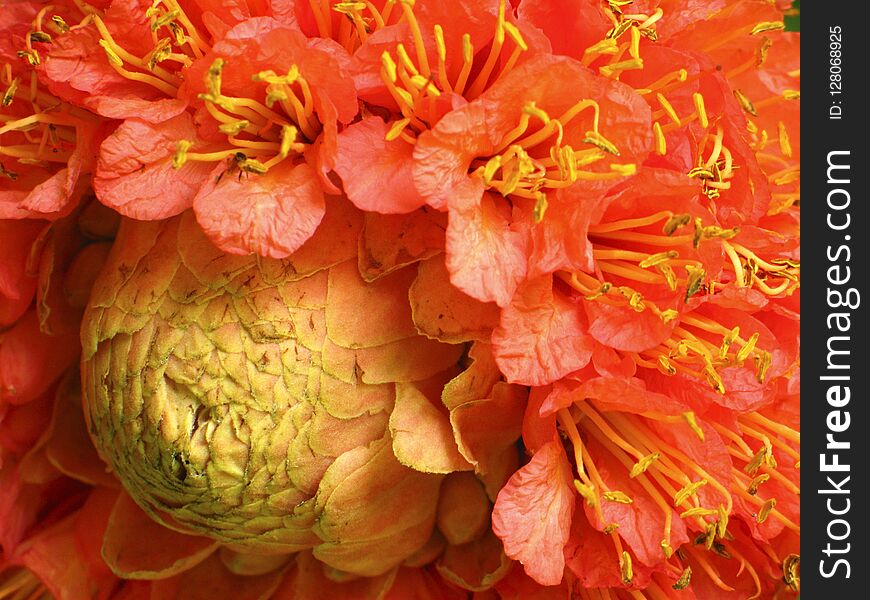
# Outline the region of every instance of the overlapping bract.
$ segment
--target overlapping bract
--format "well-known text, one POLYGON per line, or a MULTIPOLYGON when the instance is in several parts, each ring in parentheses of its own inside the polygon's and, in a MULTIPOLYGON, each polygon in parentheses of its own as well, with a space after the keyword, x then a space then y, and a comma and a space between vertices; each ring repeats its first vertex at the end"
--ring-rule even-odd
MULTIPOLYGON (((333 596, 447 597, 460 588, 515 598, 647 594, 651 597, 766 598, 799 588, 799 222, 800 174, 798 34, 784 33, 780 3, 761 1, 379 1, 370 2, 114 0, 103 4, 14 2, 4 10, 1 204, 4 245, 0 289, 5 423, 26 422, 19 437, 7 433, 8 511, 18 522, 3 551, 56 587, 105 576, 105 593, 173 595, 245 576, 252 597, 302 597, 325 585, 333 596), (311 364, 347 385, 387 387, 348 440, 383 458, 383 477, 411 477, 420 497, 418 536, 357 550, 379 566, 354 564, 350 545, 332 557, 330 523, 312 525, 345 456, 362 450, 326 448, 333 429, 318 418, 360 419, 311 402, 321 389, 294 394, 293 444, 322 455, 282 481, 268 459, 246 455, 235 431, 227 443, 172 445, 189 431, 162 409, 151 414, 151 442, 133 448, 101 442, 101 450, 129 488, 149 480, 148 459, 163 475, 133 495, 168 524, 217 538, 224 546, 157 527, 94 466, 68 466, 45 448, 72 442, 59 424, 77 418, 58 392, 53 421, 37 450, 21 454, 46 426, 52 386, 78 351, 66 338, 109 246, 68 223, 92 185, 99 201, 126 216, 154 222, 140 231, 184 230, 177 256, 204 233, 222 252, 207 250, 218 261, 247 266, 257 277, 222 297, 249 298, 228 327, 253 332, 248 345, 225 339, 217 321, 164 351, 172 386, 191 386, 237 429, 248 411, 278 416, 257 403, 296 376, 312 382, 311 364), (281 344, 291 317, 277 319, 260 305, 309 280, 322 286, 317 342, 281 344), (118 584, 95 553, 65 577, 47 558, 89 522, 116 575, 155 582, 118 584), (23 508, 35 485, 78 489, 81 502, 54 509, 68 518, 39 532, 23 508), (164 558, 146 547, 131 558, 119 533, 136 527, 174 540, 178 553, 164 558), (176 483, 208 471, 208 484, 180 502, 176 483), (300 553, 294 561, 246 555, 274 544, 300 553), (431 355, 433 373, 410 372, 431 355), (261 285, 269 265, 289 265, 261 285), (289 349, 305 369, 290 374, 289 349), (153 462, 157 447, 170 453, 167 464, 153 462), (514 443, 521 432, 524 457, 517 463, 514 443), (46 234, 37 219, 59 220, 46 234), (201 465, 184 463, 198 446, 201 465), (221 372, 245 372, 217 385, 221 372), (108 523, 97 507, 115 505, 108 523), (384 367, 383 381, 365 380, 384 367)), ((220 296, 189 260, 174 258, 147 268, 160 301, 104 292, 101 310, 116 317, 87 328, 135 338, 148 314, 170 331, 188 330, 190 305, 204 311, 220 296)), ((86 376, 91 419, 109 431, 136 426, 110 410, 109 394, 86 376)), ((399 526, 368 513, 374 492, 353 508, 346 540, 399 526)), ((335 477, 370 479, 350 467, 335 477)))

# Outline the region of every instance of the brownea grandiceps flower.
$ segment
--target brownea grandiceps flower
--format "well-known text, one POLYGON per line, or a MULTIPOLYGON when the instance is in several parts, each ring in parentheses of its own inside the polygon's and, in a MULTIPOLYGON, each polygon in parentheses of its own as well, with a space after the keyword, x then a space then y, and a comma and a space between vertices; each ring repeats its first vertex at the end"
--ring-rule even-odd
POLYGON ((94 289, 83 324, 83 376, 87 417, 95 444, 135 500, 157 520, 214 538, 237 549, 266 554, 287 553, 313 548, 315 557, 338 570, 371 577, 391 569, 425 544, 433 531, 442 474, 420 472, 399 462, 407 457, 392 441, 398 438, 394 394, 397 385, 424 391, 447 381, 465 347, 426 338, 415 330, 407 297, 417 269, 406 269, 369 283, 361 279, 352 247, 349 260, 337 253, 333 265, 321 260, 306 264, 305 255, 278 260, 226 255, 208 242, 189 214, 161 223, 126 223, 108 263, 94 289))

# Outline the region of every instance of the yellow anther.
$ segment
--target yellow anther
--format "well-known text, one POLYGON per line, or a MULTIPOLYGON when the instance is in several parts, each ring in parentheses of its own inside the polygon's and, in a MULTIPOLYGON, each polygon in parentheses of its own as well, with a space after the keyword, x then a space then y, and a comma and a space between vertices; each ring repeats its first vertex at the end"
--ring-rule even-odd
POLYGON ((776 498, 770 498, 763 504, 757 515, 756 520, 759 524, 763 523, 766 520, 770 513, 775 507, 777 503, 776 498))
POLYGON ((605 535, 609 535, 615 531, 619 529, 619 523, 613 522, 605 526, 603 530, 602 530, 605 535))
POLYGON ((718 511, 714 509, 710 509, 702 507, 694 507, 680 513, 680 517, 684 518, 703 517, 717 515, 718 511))
POLYGON ((687 265, 686 270, 688 274, 686 294, 685 299, 686 301, 701 290, 706 274, 705 269, 691 265, 687 265))
POLYGON ((417 75, 413 75, 410 79, 411 84, 420 91, 424 91, 429 95, 435 97, 439 97, 441 94, 437 87, 428 79, 419 74, 417 75))
POLYGON ((623 551, 620 561, 620 568, 623 582, 627 585, 631 584, 633 577, 632 559, 627 551, 623 551))
POLYGON ((17 56, 26 60, 30 66, 38 66, 42 63, 38 52, 34 49, 30 49, 28 50, 20 50, 16 52, 17 56))
POLYGON ((339 3, 333 4, 332 9, 336 12, 349 15, 355 13, 365 10, 368 6, 362 2, 341 2, 339 3))
POLYGON ((773 43, 769 38, 765 36, 762 41, 759 47, 757 52, 756 63, 756 68, 763 66, 767 59, 767 55, 770 48, 772 47, 773 43))
POLYGON ((48 33, 41 31, 32 31, 29 35, 31 42, 51 43, 52 39, 48 33))
POLYGON ((676 291, 678 282, 676 275, 674 271, 669 265, 665 264, 655 266, 656 270, 664 276, 666 280, 668 286, 671 291, 676 291))
POLYGON ((655 146, 656 152, 660 155, 665 155, 667 152, 667 146, 666 139, 663 132, 662 128, 659 122, 653 122, 653 130, 655 142, 655 146))
POLYGON ((600 67, 599 72, 602 76, 609 77, 620 73, 626 70, 632 70, 643 69, 644 64, 642 58, 633 58, 627 60, 600 67))
POLYGON ((751 353, 754 349, 758 339, 759 339, 759 335, 757 332, 752 334, 752 335, 743 347, 738 352, 736 356, 736 360, 739 364, 746 360, 751 353))
POLYGON ((501 167, 502 160, 501 155, 496 155, 488 160, 483 169, 483 178, 485 183, 489 184, 493 179, 496 173, 501 167))
POLYGON ((671 236, 678 229, 691 222, 692 218, 690 214, 682 214, 678 215, 674 215, 667 220, 662 230, 666 235, 671 236))
POLYGON ((787 100, 800 100, 800 91, 796 90, 784 90, 781 95, 787 100))
POLYGON ((221 58, 216 58, 212 63, 205 76, 205 82, 208 92, 212 97, 217 98, 221 96, 222 77, 221 76, 225 63, 225 61, 221 58))
POLYGON ((712 365, 709 363, 704 366, 704 372, 708 382, 715 391, 720 394, 724 394, 726 391, 723 381, 718 373, 712 365))
POLYGON ((747 464, 744 468, 744 472, 754 476, 755 472, 763 465, 768 464, 768 455, 770 451, 767 446, 762 446, 754 456, 747 464))
POLYGON ((715 540, 717 529, 716 523, 710 523, 705 527, 704 542, 705 547, 708 551, 712 549, 715 540))
POLYGON ((390 128, 387 132, 385 136, 385 140, 390 141, 397 139, 401 134, 404 130, 406 126, 410 123, 411 118, 404 118, 394 122, 390 128))
POLYGON ((402 43, 396 45, 396 52, 399 62, 407 72, 413 75, 419 74, 418 70, 411 59, 402 43))
POLYGON ((703 430, 698 423, 695 415, 693 411, 688 411, 681 414, 689 426, 699 439, 702 443, 705 439, 704 431, 703 430))
POLYGON ((616 490, 611 491, 606 491, 602 494, 604 498, 609 501, 622 504, 632 504, 633 500, 629 496, 623 492, 616 490))
POLYGON ((706 111, 704 99, 701 93, 695 92, 693 95, 693 103, 695 107, 701 127, 705 129, 709 128, 709 120, 706 111))
MULTIPOLYGON (((713 170, 702 167, 695 167, 687 173, 687 177, 700 179, 706 183, 711 180, 714 180, 716 176, 713 170)), ((701 221, 699 217, 695 219, 696 225, 695 230, 694 247, 697 247, 702 237, 704 228, 700 225, 701 221)))
POLYGON ((548 114, 543 110, 537 107, 535 102, 530 102, 523 106, 522 111, 525 114, 536 117, 537 119, 541 120, 544 124, 548 124, 551 120, 548 114))
POLYGON ((381 63, 390 81, 394 83, 397 81, 397 66, 388 51, 384 51, 381 56, 381 63))
POLYGON ((618 24, 618 25, 611 29, 607 32, 606 37, 611 39, 616 40, 624 34, 634 23, 630 20, 624 20, 618 24))
POLYGON ((717 534, 719 538, 725 538, 727 533, 727 528, 729 521, 729 516, 727 511, 724 506, 721 504, 717 507, 718 519, 716 523, 717 527, 717 534))
POLYGON ((536 202, 533 211, 533 219, 536 224, 540 223, 544 218, 548 205, 546 194, 539 192, 535 192, 536 202))
POLYGON ((770 479, 770 474, 763 473, 753 478, 747 488, 747 492, 751 495, 756 495, 758 491, 759 486, 770 479))
POLYGON ((784 30, 785 26, 784 21, 769 21, 765 22, 761 22, 755 25, 750 32, 750 35, 756 35, 764 32, 771 31, 780 31, 784 30))
POLYGON ((639 47, 641 36, 641 31, 637 28, 631 28, 631 40, 629 50, 629 55, 636 59, 640 58, 639 51, 639 47))
POLYGON ((640 261, 639 265, 641 268, 645 268, 657 265, 679 257, 679 253, 675 250, 671 250, 663 252, 650 255, 644 260, 640 261))
POLYGON ((184 165, 187 160, 187 152, 193 145, 191 141, 182 139, 176 143, 176 150, 172 160, 172 165, 175 170, 179 169, 184 165))
POLYGON ((660 458, 660 453, 654 452, 637 461, 633 466, 630 472, 630 478, 634 478, 643 473, 657 460, 660 458))
POLYGON ((117 53, 115 52, 110 43, 103 39, 98 40, 99 44, 104 50, 110 63, 116 66, 121 67, 125 64, 117 53))
POLYGON ((643 300, 643 295, 639 292, 634 291, 629 298, 629 306, 637 312, 642 312, 645 310, 646 306, 643 300))
POLYGON ((729 351, 730 347, 738 336, 740 330, 739 326, 735 326, 728 334, 723 337, 723 341, 719 351, 719 358, 725 358, 729 351))
POLYGON ((412 95, 407 90, 400 88, 395 88, 394 92, 397 94, 403 103, 410 107, 414 106, 414 99, 412 95))
POLYGON ((55 25, 61 33, 66 33, 70 31, 70 27, 61 16, 57 15, 52 15, 51 20, 55 25))
POLYGON ((267 86, 266 91, 265 103, 267 107, 272 108, 276 102, 277 103, 289 100, 289 96, 285 87, 280 84, 271 84, 267 86))
POLYGON ((784 157, 791 158, 792 156, 792 148, 790 142, 789 136, 784 123, 781 121, 778 122, 778 133, 780 149, 784 157))
POLYGON ((266 173, 269 169, 263 163, 255 159, 246 158, 238 162, 238 166, 243 171, 250 173, 261 175, 266 173))
POLYGON ((473 60, 473 56, 474 52, 473 47, 471 40, 470 34, 465 33, 462 38, 462 47, 463 61, 470 64, 473 60))
POLYGON ((610 163, 610 170, 622 176, 630 176, 636 174, 637 168, 636 164, 632 163, 627 163, 623 164, 617 163, 610 163))
POLYGON ((733 93, 738 102, 738 103, 745 112, 753 116, 758 116, 758 113, 752 102, 749 99, 742 91, 738 89, 734 89, 733 93))
POLYGON ((281 158, 286 158, 291 150, 298 137, 298 129, 292 125, 283 125, 281 133, 281 142, 279 151, 281 158))
POLYGON ((799 574, 800 566, 800 556, 796 554, 789 554, 783 561, 782 566, 784 582, 795 592, 800 592, 800 578, 799 574))
POLYGON ((704 239, 718 238, 728 240, 726 239, 731 239, 738 235, 740 231, 738 227, 724 229, 718 226, 713 225, 703 227, 702 231, 702 235, 704 239))
POLYGON ((507 34, 521 50, 526 51, 528 50, 528 46, 521 33, 516 26, 509 22, 504 22, 504 29, 507 34))
POLYGON ((15 96, 19 83, 19 78, 15 77, 11 82, 7 88, 3 96, 2 101, 2 106, 7 107, 11 104, 15 96))
POLYGON ((678 591, 684 589, 689 586, 691 581, 692 571, 691 566, 687 566, 684 570, 681 575, 677 580, 672 586, 673 589, 678 591))
POLYGON ((696 491, 708 483, 707 479, 702 479, 698 481, 688 484, 679 490, 674 496, 674 506, 678 507, 689 498, 698 492, 696 491))
POLYGON ((585 499, 587 503, 590 507, 595 507, 598 503, 598 498, 593 486, 584 484, 578 480, 574 479, 574 485, 581 497, 585 499))
POLYGON ((446 49, 446 45, 443 30, 439 24, 435 24, 433 29, 436 43, 436 48, 438 57, 441 61, 445 61, 447 56, 446 49))
POLYGON ((667 309, 658 314, 663 323, 667 324, 675 319, 679 316, 679 312, 673 309, 667 309))
POLYGON ((250 122, 246 120, 241 120, 233 122, 220 124, 218 128, 221 133, 230 136, 236 136, 250 126, 250 122))
POLYGON ((662 539, 660 543, 665 558, 669 560, 673 555, 674 551, 667 539, 662 539))
POLYGON ((616 54, 618 51, 618 45, 615 39, 610 38, 606 38, 588 47, 584 52, 584 55, 594 56, 600 54, 616 54))
POLYGON ((757 380, 762 384, 766 378, 766 374, 772 362, 772 358, 770 353, 766 351, 761 351, 756 355, 755 359, 757 370, 757 380))
POLYGON ((151 31, 155 31, 161 27, 166 26, 173 22, 178 18, 180 11, 178 10, 172 10, 164 13, 158 17, 152 20, 150 27, 151 31))
POLYGON ((146 62, 149 70, 153 71, 159 63, 169 58, 172 53, 171 42, 169 38, 161 38, 155 47, 146 57, 146 62))

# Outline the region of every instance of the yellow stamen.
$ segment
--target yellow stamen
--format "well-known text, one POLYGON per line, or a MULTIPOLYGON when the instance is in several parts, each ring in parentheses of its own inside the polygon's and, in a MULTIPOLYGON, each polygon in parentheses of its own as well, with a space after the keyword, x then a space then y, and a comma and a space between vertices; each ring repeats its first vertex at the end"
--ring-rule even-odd
POLYGON ((682 590, 688 587, 691 581, 692 571, 691 566, 687 566, 684 570, 681 575, 677 580, 672 586, 674 590, 682 590))
POLYGON ((733 93, 738 102, 738 103, 745 112, 753 116, 759 116, 756 108, 746 95, 742 91, 738 89, 734 89, 733 93))
POLYGON ((792 158, 792 149, 787 131, 785 125, 782 121, 778 121, 778 131, 780 148, 782 153, 785 157, 792 158))
POLYGON ((781 31, 785 29, 785 25, 783 21, 770 21, 766 22, 761 22, 755 25, 750 32, 750 35, 757 35, 764 32, 771 31, 781 31))
POLYGON ((706 130, 709 126, 709 122, 706 111, 703 95, 697 92, 693 94, 693 101, 700 124, 706 130))
POLYGON ((659 122, 653 122, 653 131, 655 140, 655 144, 656 152, 660 155, 665 155, 667 152, 667 146, 665 137, 663 133, 662 128, 659 122))
POLYGON ((656 98, 659 103, 662 107, 665 112, 677 126, 681 126, 682 124, 680 119, 675 110, 668 100, 660 93, 656 93, 656 98))
POLYGON ((777 503, 776 498, 771 498, 765 501, 758 513, 756 519, 759 524, 763 523, 767 518, 775 507, 777 503))
POLYGON ((636 462, 632 468, 629 475, 632 479, 645 472, 654 462, 660 458, 660 452, 654 452, 645 456, 636 462))
POLYGON ((611 491, 605 491, 603 494, 604 499, 617 503, 624 504, 632 504, 633 500, 629 496, 622 492, 617 490, 613 490, 611 491))
POLYGON ((692 430, 702 442, 705 440, 705 436, 703 430, 699 425, 696 419, 694 412, 690 411, 681 414, 682 416, 688 424, 692 430))
POLYGON ((192 142, 188 140, 180 140, 176 145, 176 150, 172 160, 172 165, 175 170, 179 169, 186 163, 188 156, 188 150, 192 147, 192 142))
POLYGON ((674 506, 678 507, 691 497, 695 495, 700 488, 707 484, 707 479, 702 479, 696 482, 688 484, 678 491, 674 498, 674 506))
POLYGON ((627 551, 623 551, 620 561, 620 567, 623 583, 630 585, 633 579, 633 575, 632 560, 627 551))

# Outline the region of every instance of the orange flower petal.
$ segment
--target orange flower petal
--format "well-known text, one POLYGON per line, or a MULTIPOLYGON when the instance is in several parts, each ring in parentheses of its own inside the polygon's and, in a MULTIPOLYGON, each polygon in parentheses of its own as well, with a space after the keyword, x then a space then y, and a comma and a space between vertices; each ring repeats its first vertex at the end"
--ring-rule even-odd
POLYGON ((485 341, 489 339, 492 330, 498 325, 499 313, 497 306, 491 303, 483 303, 461 292, 450 283, 450 275, 442 255, 422 262, 418 268, 418 274, 409 290, 409 296, 414 322, 420 332, 428 337, 449 343, 459 343, 475 340, 485 341))
POLYGON ((447 473, 463 470, 470 470, 472 467, 459 452, 448 417, 431 403, 421 391, 412 384, 396 384, 396 403, 390 418, 390 427, 393 437, 393 449, 399 462, 420 471, 432 473, 447 473))
POLYGON ((314 233, 325 214, 325 197, 314 172, 305 162, 295 165, 286 161, 269 170, 267 174, 237 177, 226 174, 222 176, 224 165, 218 165, 212 173, 212 177, 201 188, 194 201, 194 208, 199 224, 214 243, 224 251, 234 254, 255 254, 275 258, 287 257, 302 246, 314 233))
POLYGON ((335 171, 342 179, 344 189, 351 201, 362 210, 384 213, 408 213, 424 205, 425 201, 415 189, 412 176, 413 156, 413 146, 401 138, 390 141, 384 140, 389 127, 379 117, 371 116, 349 126, 338 137, 338 150, 335 162, 335 171))
POLYGON ((527 574, 542 585, 558 585, 562 580, 565 561, 563 550, 568 538, 576 495, 573 491, 571 469, 560 442, 555 439, 546 443, 535 453, 530 462, 514 474, 499 494, 492 513, 493 531, 503 542, 506 555, 522 563, 527 574))
POLYGON ((545 385, 585 366, 591 358, 593 343, 588 335, 584 316, 577 306, 557 290, 553 289, 552 278, 547 276, 535 279, 523 284, 512 303, 503 310, 500 326, 493 332, 493 343, 497 362, 509 382, 529 385, 545 385))
MULTIPOLYGON (((189 570, 212 554, 217 547, 217 543, 207 538, 179 533, 157 522, 143 511, 125 492, 118 497, 111 514, 103 542, 102 555, 110 567, 119 577, 143 579, 161 579, 189 570)), ((218 571, 213 565, 205 570, 218 571)), ((215 573, 218 578, 223 574, 215 573)))

